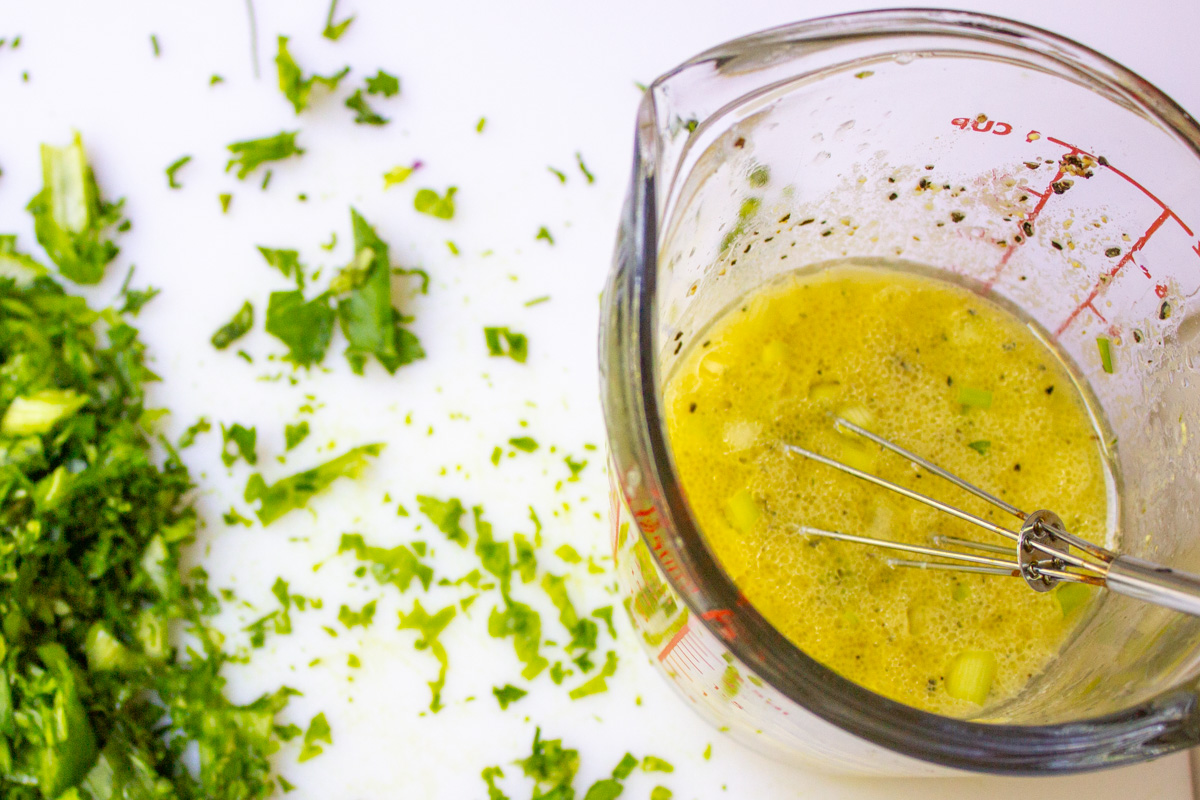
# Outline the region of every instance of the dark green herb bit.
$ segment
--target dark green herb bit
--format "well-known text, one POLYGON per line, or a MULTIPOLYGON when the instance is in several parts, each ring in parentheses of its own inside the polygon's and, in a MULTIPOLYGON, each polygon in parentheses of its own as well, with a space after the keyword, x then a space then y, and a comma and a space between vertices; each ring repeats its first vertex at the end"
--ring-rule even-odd
POLYGON ((286 277, 295 281, 298 289, 304 289, 306 282, 305 269, 300 261, 298 251, 289 249, 274 249, 261 246, 257 246, 259 251, 269 265, 277 269, 286 277))
POLYGON ((302 155, 305 151, 296 144, 297 131, 280 133, 272 136, 232 143, 226 148, 233 154, 226 166, 226 173, 237 166, 236 177, 240 180, 244 179, 259 166, 264 163, 286 159, 290 157, 302 155))
POLYGON ((990 449, 991 444, 990 440, 978 440, 968 443, 968 447, 969 447, 977 452, 982 456, 986 456, 990 449))
POLYGON ((578 482, 580 474, 588 464, 588 460, 574 461, 571 456, 566 456, 564 461, 570 472, 569 482, 578 482))
POLYGON ((337 303, 337 313, 341 328, 349 343, 345 355, 354 373, 362 375, 368 357, 373 355, 391 375, 400 367, 422 358, 425 354, 416 335, 403 326, 404 318, 392 305, 391 290, 391 269, 387 244, 380 239, 375 229, 352 207, 351 218, 355 247, 355 258, 351 265, 342 271, 334 283, 336 290, 345 294, 337 303))
POLYGON ((252 527, 253 522, 244 516, 232 506, 228 512, 223 513, 222 518, 225 524, 230 526, 239 524, 248 527, 252 527))
POLYGON ((584 176, 588 184, 593 184, 595 181, 595 175, 589 171, 580 152, 576 152, 576 159, 578 167, 584 176))
POLYGON ((379 69, 376 76, 366 78, 366 88, 367 94, 372 95, 380 94, 387 99, 400 93, 400 82, 397 77, 379 69))
POLYGON ((489 635, 498 638, 513 637, 515 650, 518 660, 525 665, 521 676, 527 680, 531 680, 549 666, 549 661, 540 655, 541 637, 541 626, 540 615, 529 606, 505 597, 503 610, 500 606, 495 607, 489 616, 488 627, 489 635))
POLYGON ((210 76, 209 83, 210 86, 214 86, 221 83, 225 82, 225 79, 220 75, 215 73, 210 76))
POLYGON ((545 226, 541 226, 535 238, 535 241, 540 240, 546 240, 552 246, 555 242, 554 238, 545 226))
POLYGON ((194 443, 196 437, 211 430, 212 426, 207 418, 201 417, 197 422, 187 428, 177 443, 177 449, 182 450, 188 448, 194 443))
POLYGON ((330 727, 323 712, 313 717, 307 729, 304 734, 302 748, 298 758, 298 762, 305 762, 319 755, 323 752, 320 741, 331 746, 333 742, 330 727))
POLYGON ((286 99, 291 103, 297 115, 308 107, 312 91, 318 83, 331 92, 336 90, 339 83, 351 70, 348 66, 336 73, 328 76, 313 74, 306 78, 288 50, 287 45, 289 39, 285 35, 277 38, 278 48, 276 59, 279 86, 286 99))
POLYGON ((310 427, 307 420, 303 420, 296 424, 289 424, 285 426, 285 447, 286 451, 290 451, 300 444, 310 434, 310 427))
POLYGON ((223 441, 221 458, 226 467, 231 467, 240 456, 249 464, 253 465, 257 464, 256 447, 257 432, 255 427, 247 428, 237 422, 227 428, 224 424, 221 425, 223 441))
POLYGON ((527 778, 533 779, 537 787, 533 796, 544 798, 570 798, 574 796, 572 785, 579 766, 579 751, 562 747, 562 739, 542 740, 539 727, 536 728, 530 756, 518 762, 527 778))
POLYGON ((508 684, 503 687, 493 687, 492 692, 496 698, 502 710, 506 710, 509 705, 519 700, 528 694, 526 691, 517 687, 508 684))
POLYGON ((364 96, 362 89, 356 89, 354 93, 346 99, 344 105, 349 109, 355 112, 354 123, 380 126, 387 124, 390 120, 373 110, 364 96))
POLYGON ((566 183, 567 177, 565 173, 551 166, 547 166, 547 170, 553 174, 562 183, 566 183))
POLYGON ((178 183, 176 177, 178 171, 192 160, 192 156, 186 155, 176 160, 166 167, 165 172, 168 182, 169 189, 178 189, 182 188, 182 184, 178 183))
POLYGON ((514 448, 523 452, 530 453, 535 452, 539 447, 538 442, 530 437, 520 437, 516 438, 509 438, 508 443, 514 448))
POLYGON ((569 692, 570 699, 575 700, 587 696, 607 691, 606 678, 614 676, 617 666, 617 657, 614 651, 607 651, 604 665, 599 673, 588 681, 569 692))
POLYGON ((1103 337, 1097 337, 1097 343, 1101 360, 1102 368, 1105 373, 1112 374, 1114 370, 1114 365, 1110 339, 1103 337))
POLYGON ((430 519, 447 537, 451 541, 465 548, 469 542, 469 535, 461 526, 460 521, 465 511, 459 499, 454 498, 444 501, 430 496, 418 495, 417 499, 420 512, 430 519))
POLYGON ((503 778, 504 774, 501 768, 497 766, 489 766, 482 770, 481 776, 485 783, 488 791, 488 800, 510 800, 495 783, 497 778, 503 778))
POLYGON ((33 215, 36 238, 65 278, 81 284, 96 284, 103 278, 105 267, 118 255, 119 249, 107 236, 109 229, 125 230, 129 225, 121 216, 123 199, 111 204, 102 198, 86 156, 80 135, 76 133, 71 144, 61 147, 42 144, 41 149, 43 188, 28 204, 28 211, 33 215))
POLYGON ((435 713, 443 708, 441 701, 441 691, 444 686, 448 667, 448 657, 445 649, 438 639, 441 633, 453 619, 456 613, 455 607, 450 605, 431 615, 423 609, 419 601, 414 600, 413 610, 407 613, 400 612, 399 630, 416 630, 421 634, 413 646, 419 650, 429 649, 439 663, 439 672, 436 680, 428 682, 432 695, 430 710, 435 713))
POLYGON ((224 349, 247 333, 253 326, 254 317, 252 304, 246 300, 243 305, 230 321, 221 327, 211 338, 211 342, 216 349, 224 349))
POLYGON ((444 196, 439 196, 435 190, 427 188, 419 189, 414 198, 414 208, 419 212, 439 218, 448 220, 453 218, 455 211, 454 197, 457 191, 457 187, 451 186, 446 191, 444 196))
POLYGON ((321 295, 306 303, 300 290, 273 292, 269 297, 265 330, 288 346, 289 352, 285 358, 297 366, 308 368, 322 360, 332 338, 335 314, 327 295, 321 295))
MULTIPOLYGON (((160 293, 160 289, 150 286, 143 290, 129 288, 135 269, 131 266, 121 287, 120 294, 125 300, 118 312, 122 314, 129 314, 135 317, 139 314, 143 307, 156 297, 160 293)), ((4 257, 2 243, 0 243, 0 265, 2 265, 4 257)))
POLYGON ((339 478, 357 479, 370 464, 369 457, 375 457, 383 450, 384 444, 376 443, 351 449, 342 455, 316 467, 280 480, 269 486, 258 472, 251 475, 244 491, 244 500, 248 503, 262 501, 255 513, 265 527, 292 510, 306 507, 311 498, 322 491, 339 478))
POLYGON ((484 327, 485 340, 489 355, 494 357, 507 356, 519 363, 525 363, 528 355, 528 338, 523 334, 511 331, 506 327, 484 327))
POLYGON ((354 20, 356 16, 352 15, 346 19, 336 23, 334 21, 338 0, 331 0, 331 2, 322 35, 326 38, 336 42, 344 34, 346 30, 354 20))
POLYGON ((423 589, 428 590, 433 578, 433 569, 418 560, 418 554, 403 544, 390 549, 368 545, 360 534, 342 534, 337 554, 353 551, 359 560, 369 562, 373 577, 381 584, 393 584, 402 592, 407 591, 414 577, 419 581, 423 589))

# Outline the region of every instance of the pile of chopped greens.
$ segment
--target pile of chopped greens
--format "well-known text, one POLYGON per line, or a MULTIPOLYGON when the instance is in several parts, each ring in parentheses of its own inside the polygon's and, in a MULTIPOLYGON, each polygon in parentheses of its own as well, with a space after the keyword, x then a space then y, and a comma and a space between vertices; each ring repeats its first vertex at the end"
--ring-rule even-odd
MULTIPOLYGON (((144 385, 158 379, 145 365, 144 346, 122 312, 93 310, 83 298, 70 295, 34 257, 18 252, 14 236, 0 237, 0 514, 5 533, 0 549, 0 790, 6 799, 126 800, 238 800, 270 796, 274 789, 268 758, 277 747, 273 719, 293 691, 285 688, 240 707, 225 698, 220 670, 228 659, 218 634, 205 623, 218 607, 199 567, 184 578, 179 569, 180 549, 192 540, 198 519, 188 500, 191 478, 173 448, 151 432, 155 413, 145 407, 144 385), (186 629, 191 644, 181 651, 172 646, 168 632, 174 627, 186 629)), ((45 186, 30 203, 38 240, 63 276, 81 283, 97 283, 118 251, 109 234, 122 228, 121 203, 102 200, 78 136, 67 147, 42 147, 45 186)))

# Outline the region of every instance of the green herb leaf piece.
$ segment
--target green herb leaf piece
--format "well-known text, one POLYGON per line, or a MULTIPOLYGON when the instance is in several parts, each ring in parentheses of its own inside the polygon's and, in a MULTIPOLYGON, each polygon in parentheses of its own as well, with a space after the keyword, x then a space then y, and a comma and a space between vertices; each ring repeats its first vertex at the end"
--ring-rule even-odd
POLYGON ((235 422, 233 425, 227 428, 224 424, 221 425, 223 441, 221 458, 226 467, 230 467, 235 463, 239 456, 249 464, 253 465, 257 463, 257 457, 255 452, 257 433, 255 428, 247 428, 235 422), (235 445, 231 451, 230 444, 235 445))
POLYGON ((579 766, 579 755, 577 750, 563 748, 561 739, 549 740, 541 740, 540 726, 535 731, 531 755, 519 762, 526 777, 535 781, 536 786, 535 797, 567 800, 574 795, 572 785, 579 766))
POLYGON ((651 791, 649 800, 671 800, 673 796, 673 792, 667 787, 659 785, 653 788, 651 791))
POLYGON ((36 238, 65 278, 81 284, 96 284, 102 279, 107 265, 118 255, 119 249, 107 236, 109 229, 123 230, 128 224, 121 217, 123 200, 108 204, 101 196, 83 147, 81 138, 77 132, 71 144, 61 147, 42 144, 41 149, 43 188, 29 203, 28 210, 33 216, 36 238))
POLYGON ((253 307, 249 301, 245 301, 243 305, 230 321, 217 330, 211 338, 212 345, 218 350, 225 349, 252 329, 254 320, 253 307))
POLYGON ((73 416, 89 402, 88 395, 80 395, 75 390, 45 389, 28 395, 24 395, 13 398, 0 421, 0 433, 6 436, 29 436, 47 433, 59 423, 73 416))
POLYGON ((399 165, 383 174, 385 190, 404 182, 412 175, 416 168, 415 166, 407 166, 399 165))
POLYGON ((387 245, 359 213, 351 208, 351 219, 355 245, 355 261, 341 273, 335 283, 339 291, 347 293, 338 303, 337 312, 341 328, 349 343, 345 355, 354 373, 362 375, 368 357, 373 355, 390 374, 425 355, 416 336, 402 326, 402 317, 392 305, 391 290, 391 270, 387 245))
POLYGON ((310 427, 307 420, 303 420, 296 424, 289 424, 285 426, 285 447, 286 451, 290 451, 300 444, 310 434, 310 427))
POLYGON ((321 754, 324 750, 319 743, 323 742, 329 745, 333 744, 331 730, 323 712, 313 717, 304 735, 302 748, 297 761, 303 763, 321 754))
POLYGON ((518 363, 525 363, 528 355, 528 338, 523 334, 511 331, 508 327, 484 327, 484 334, 489 356, 495 357, 508 356, 518 363))
POLYGON ((407 591, 414 577, 419 581, 423 589, 428 590, 433 578, 433 569, 419 561, 418 554, 403 544, 390 549, 367 545, 361 534, 343 534, 339 545, 338 554, 353 551, 359 560, 369 562, 373 576, 381 584, 393 584, 402 592, 407 591))
POLYGON ((444 647, 438 639, 441 633, 453 619, 456 613, 455 607, 450 605, 431 615, 424 610, 419 601, 415 600, 412 611, 408 613, 400 612, 399 630, 416 630, 421 634, 413 646, 419 650, 429 649, 440 664, 437 680, 428 682, 432 695, 430 710, 436 714, 443 706, 440 699, 448 668, 448 657, 444 647))
POLYGON ((366 88, 367 94, 372 95, 381 94, 387 99, 400 93, 400 82, 397 77, 379 69, 376 76, 366 78, 366 88))
POLYGON ((356 16, 352 15, 346 19, 336 23, 334 21, 338 0, 331 0, 331 2, 322 34, 325 38, 336 41, 342 36, 350 25, 354 20, 356 16))
POLYGON ((302 155, 305 151, 296 145, 297 130, 292 132, 284 132, 264 138, 235 142, 226 147, 232 155, 226 166, 226 173, 237 166, 236 177, 240 180, 244 179, 262 164, 302 155))
POLYGON ((526 691, 507 683, 504 687, 493 687, 492 692, 497 699, 500 706, 501 710, 506 710, 509 705, 519 700, 528 694, 526 691))
POLYGON ((0 235, 0 278, 11 278, 17 285, 25 286, 35 278, 47 274, 47 268, 31 256, 18 251, 16 234, 0 235))
POLYGON ((306 281, 305 269, 300 261, 298 251, 289 249, 276 249, 258 246, 258 250, 269 265, 277 269, 286 277, 295 281, 297 289, 304 289, 306 281))
POLYGON ((301 290, 272 292, 269 298, 265 328, 268 333, 281 340, 290 350, 286 358, 297 366, 309 368, 323 359, 332 337, 335 314, 327 295, 321 295, 306 303, 301 290))
POLYGON ((588 169, 582 157, 581 153, 577 152, 576 157, 577 165, 584 176, 588 184, 593 184, 595 181, 595 177, 588 169))
POLYGON ((354 93, 346 99, 344 105, 355 113, 354 121, 356 124, 381 125, 387 124, 390 120, 374 111, 364 97, 362 89, 356 89, 354 93))
POLYGON ((504 774, 499 766, 491 766, 483 769, 481 776, 487 786, 488 794, 488 800, 510 800, 495 783, 496 778, 503 778, 504 774))
POLYGON ((509 543, 494 540, 492 525, 483 518, 483 509, 479 505, 472 508, 476 533, 476 545, 475 549, 483 568, 498 578, 502 596, 507 597, 510 589, 512 572, 511 551, 509 543))
POLYGON ((508 443, 516 449, 526 453, 532 453, 536 451, 539 446, 536 440, 530 437, 509 438, 508 443))
POLYGON ((455 213, 454 197, 457 192, 457 187, 449 186, 444 196, 439 195, 435 190, 426 188, 418 190, 414 198, 414 208, 419 212, 441 219, 449 220, 453 218, 455 213))
POLYGON ((178 189, 183 188, 181 184, 177 182, 177 174, 180 169, 192 160, 192 156, 186 155, 176 160, 166 167, 165 172, 168 182, 169 189, 178 189))
POLYGON ((583 559, 575 549, 570 544, 564 544, 555 550, 555 554, 566 563, 573 564, 581 563, 583 559))
POLYGON ((504 638, 510 636, 514 637, 514 647, 518 660, 525 665, 521 676, 527 680, 532 680, 549 665, 549 661, 540 655, 541 635, 541 626, 540 615, 530 607, 506 597, 503 610, 498 606, 489 614, 488 629, 490 635, 496 638, 504 638))
POLYGON ((606 661, 599 674, 569 692, 570 699, 575 700, 587 696, 607 691, 606 678, 610 677, 615 674, 617 663, 617 657, 614 651, 607 651, 606 656, 606 661))
POLYGON ((991 444, 990 440, 979 440, 968 443, 968 447, 969 447, 977 452, 982 456, 986 456, 988 454, 991 444))
POLYGON ((348 66, 336 73, 329 76, 311 75, 306 78, 288 50, 287 44, 289 40, 285 35, 277 37, 278 49, 275 61, 277 65, 279 86, 286 99, 291 103, 297 115, 308 107, 313 89, 319 84, 331 92, 336 90, 339 83, 351 70, 348 66))
POLYGON ((616 800, 623 792, 623 786, 618 780, 610 778, 595 782, 587 791, 583 800, 616 800))
POLYGON ((963 406, 984 409, 990 408, 992 401, 992 392, 976 388, 965 386, 960 386, 958 400, 963 406))
POLYGON ((1114 370, 1114 365, 1110 339, 1103 337, 1098 337, 1096 341, 1098 346, 1103 371, 1108 374, 1112 374, 1114 370))
POLYGON ((366 628, 372 623, 376 608, 376 601, 372 600, 365 604, 360 611, 356 612, 352 611, 348 606, 343 604, 339 610, 338 619, 347 629, 359 626, 366 628))
POLYGON ((456 543, 465 548, 469 542, 469 536, 459 523, 465 511, 459 499, 454 498, 444 501, 430 496, 418 495, 417 499, 420 512, 430 519, 447 537, 451 541, 456 543))
POLYGON ((639 763, 638 759, 630 753, 627 752, 612 772, 612 778, 619 780, 624 780, 628 778, 637 767, 639 763))
POLYGON ((251 475, 244 492, 244 500, 248 503, 262 501, 255 513, 265 527, 292 510, 306 507, 311 498, 322 491, 339 478, 357 479, 369 465, 371 457, 376 457, 384 448, 383 444, 378 443, 353 448, 342 455, 316 467, 293 475, 268 485, 258 472, 251 475))
POLYGON ((550 245, 554 245, 555 241, 553 237, 546 227, 542 226, 535 237, 535 241, 540 240, 546 240, 550 245))
POLYGON ((210 431, 212 426, 207 418, 201 417, 197 422, 187 428, 177 443, 177 449, 182 450, 191 446, 194 442, 197 435, 210 431))
POLYGON ((646 755, 642 762, 641 767, 644 772, 661 772, 670 773, 674 771, 673 765, 663 759, 650 755, 646 755))

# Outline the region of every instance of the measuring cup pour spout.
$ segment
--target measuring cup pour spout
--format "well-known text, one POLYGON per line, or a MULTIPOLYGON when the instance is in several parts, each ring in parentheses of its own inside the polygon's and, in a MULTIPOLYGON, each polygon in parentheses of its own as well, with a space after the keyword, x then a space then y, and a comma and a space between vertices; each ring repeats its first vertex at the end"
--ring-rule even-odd
MULTIPOLYGON (((777 28, 714 47, 655 80, 643 98, 636 121, 633 173, 601 310, 600 363, 613 495, 612 547, 625 606, 651 662, 702 717, 755 750, 816 769, 863 775, 1062 774, 1147 760, 1200 743, 1199 537, 1192 535, 1200 451, 1187 437, 1200 429, 1200 397, 1189 385, 1187 353, 1200 343, 1200 162, 1200 128, 1184 111, 1146 81, 1097 53, 1054 34, 995 17, 939 10, 888 10, 838 16, 777 28), (1077 538, 1048 511, 1024 512, 999 498, 980 497, 1014 518, 1002 524, 981 518, 995 537, 982 544, 944 535, 892 559, 1012 577, 1040 591, 1067 580, 1105 586, 1051 663, 1012 698, 963 718, 919 711, 852 683, 802 651, 753 608, 709 548, 684 488, 666 435, 664 389, 677 364, 704 343, 711 323, 768 281, 815 273, 850 260, 929 274, 978 292, 1024 318, 1076 380, 1103 444, 1114 552, 1077 538)), ((1021 387, 1050 394, 1054 385, 1021 387)), ((968 511, 943 503, 960 520, 968 511)))

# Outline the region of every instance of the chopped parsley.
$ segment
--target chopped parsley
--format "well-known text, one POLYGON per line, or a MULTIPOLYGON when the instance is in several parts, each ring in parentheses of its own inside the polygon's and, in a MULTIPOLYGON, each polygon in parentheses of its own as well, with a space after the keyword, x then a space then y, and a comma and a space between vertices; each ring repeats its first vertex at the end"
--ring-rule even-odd
POLYGON ((158 39, 156 35, 152 34, 150 37, 153 55, 157 58, 161 55, 161 51, 160 46, 158 39))
POLYGON ((323 742, 329 745, 333 744, 331 730, 323 712, 313 717, 303 737, 302 748, 297 760, 303 763, 321 754, 324 750, 319 743, 323 742))
POLYGON ((513 637, 515 650, 518 660, 525 665, 521 675, 527 680, 532 680, 549 665, 549 661, 540 655, 541 637, 541 623, 539 614, 528 606, 506 597, 503 609, 499 606, 495 607, 489 616, 488 625, 489 634, 496 638, 513 637))
POLYGON ((227 428, 223 423, 221 427, 223 440, 221 458, 226 467, 231 467, 239 457, 245 460, 248 464, 253 465, 257 464, 256 445, 257 433, 255 428, 246 428, 237 422, 227 428))
POLYGON ((222 214, 228 213, 232 198, 232 194, 228 193, 220 193, 218 197, 222 210, 222 214))
POLYGON ((187 428, 177 443, 177 449, 182 450, 188 448, 194 443, 196 437, 211 430, 212 426, 207 418, 201 417, 197 422, 187 428))
POLYGON ((354 14, 339 22, 334 22, 338 0, 331 0, 325 26, 322 32, 322 36, 333 41, 337 41, 346 31, 355 18, 354 14))
POLYGON ((264 163, 286 159, 290 157, 302 155, 305 151, 296 144, 297 131, 280 133, 273 136, 231 143, 227 148, 232 155, 226 166, 226 173, 237 166, 236 177, 240 180, 244 179, 257 168, 264 163))
POLYGON ((1103 337, 1098 337, 1096 341, 1098 346, 1103 371, 1108 374, 1112 374, 1114 370, 1113 358, 1110 339, 1103 337))
POLYGON ((178 171, 192 160, 192 156, 186 155, 176 160, 166 167, 165 172, 168 182, 169 189, 178 189, 182 188, 182 184, 178 183, 177 178, 178 171))
POLYGON ((469 534, 461 527, 460 520, 466 511, 457 497, 442 501, 430 496, 418 495, 417 498, 419 510, 445 534, 449 540, 458 544, 462 547, 466 547, 469 542, 469 534))
POLYGON ((435 713, 443 708, 441 701, 441 691, 444 686, 448 667, 448 657, 445 649, 438 639, 439 635, 452 620, 457 612, 452 604, 431 615, 425 611, 418 600, 414 600, 413 610, 407 613, 400 612, 399 630, 416 630, 421 634, 413 646, 419 650, 429 649, 439 663, 438 677, 433 681, 428 682, 432 695, 430 710, 435 713))
POLYGON ((359 626, 364 628, 369 627, 373 620, 376 608, 376 601, 372 600, 365 604, 360 611, 356 612, 351 610, 348 606, 343 604, 339 610, 338 619, 347 629, 359 626))
POLYGON ((530 756, 518 762, 527 778, 534 780, 536 787, 534 797, 557 797, 567 798, 575 795, 572 786, 580 761, 578 751, 562 747, 562 739, 542 740, 539 727, 536 728, 530 756))
POLYGON ((555 555, 565 562, 571 564, 581 563, 583 559, 575 549, 570 544, 564 544, 555 550, 555 555))
POLYGON ((606 678, 610 677, 615 674, 617 663, 617 657, 615 652, 607 651, 605 663, 599 674, 569 692, 569 697, 573 700, 607 691, 606 678))
POLYGON ((647 755, 642 759, 641 767, 644 772, 661 772, 670 773, 674 771, 673 765, 666 761, 652 755, 647 755))
POLYGON ((449 220, 453 218, 455 211, 454 197, 457 191, 457 187, 449 186, 444 196, 439 195, 435 190, 427 188, 419 189, 414 198, 414 208, 419 212, 441 219, 449 220))
POLYGON ((119 249, 108 237, 109 229, 126 230, 129 223, 122 218, 123 199, 111 204, 102 198, 86 156, 80 135, 76 133, 71 143, 63 147, 42 144, 41 149, 43 188, 28 204, 28 211, 33 215, 36 238, 64 277, 79 284, 96 284, 103 278, 106 266, 118 255, 119 249))
POLYGON ((268 485, 259 472, 251 474, 244 492, 244 500, 248 503, 262 501, 255 513, 265 527, 292 510, 306 507, 310 499, 341 477, 357 479, 370 463, 369 458, 377 456, 383 449, 385 445, 376 443, 353 448, 342 455, 318 466, 268 485))
POLYGON ((963 406, 984 409, 990 408, 992 401, 992 393, 989 391, 966 386, 960 386, 958 396, 958 400, 963 406))
POLYGON ((517 438, 509 438, 508 443, 516 449, 526 453, 534 453, 539 447, 538 441, 530 437, 519 437, 517 438))
POLYGON ((526 691, 509 684, 502 687, 493 687, 492 692, 496 698, 500 706, 501 710, 506 710, 509 705, 519 700, 527 695, 526 691))
POLYGON ((595 177, 588 169, 582 157, 581 153, 577 152, 575 155, 578 166, 585 178, 588 184, 593 184, 595 181, 595 177))
POLYGON ((400 82, 397 77, 379 69, 376 76, 366 78, 366 88, 367 94, 372 95, 379 94, 386 98, 392 97, 400 93, 400 82))
POLYGON ((310 434, 310 427, 307 420, 303 420, 296 424, 289 424, 285 426, 285 448, 288 452, 293 449, 301 443, 310 434))
POLYGON ((576 461, 570 456, 566 456, 564 461, 570 473, 569 482, 578 482, 580 473, 585 469, 588 464, 588 460, 576 461))
POLYGON ((367 545, 361 534, 343 534, 339 545, 338 554, 346 552, 354 552, 359 560, 369 562, 372 575, 381 584, 393 584, 402 592, 407 591, 414 578, 420 583, 423 589, 428 590, 433 578, 433 570, 418 560, 418 553, 402 544, 390 549, 367 545))
POLYGON ((545 226, 541 226, 535 238, 535 241, 540 240, 545 240, 552 246, 555 242, 553 236, 545 226))
POLYGON ((477 123, 475 128, 476 132, 481 134, 484 131, 487 121, 486 117, 480 117, 477 123))
POLYGON ((659 785, 654 787, 651 791, 649 800, 671 800, 673 796, 673 792, 667 787, 659 785))
MULTIPOLYGON (((135 269, 132 265, 127 274, 120 291, 120 295, 125 299, 118 313, 129 314, 136 317, 144 306, 156 297, 160 292, 159 288, 149 287, 144 290, 129 289, 135 269)), ((0 263, 3 259, 3 244, 0 240, 0 263)))
POLYGON ((506 327, 484 327, 484 335, 489 355, 494 357, 507 356, 519 363, 525 363, 528 355, 528 338, 523 334, 512 331, 506 327))
POLYGON ((287 44, 289 40, 287 36, 277 36, 278 49, 275 61, 277 65, 279 88, 293 108, 295 113, 299 114, 308 107, 314 87, 319 84, 331 92, 336 90, 339 83, 351 70, 348 66, 338 72, 328 76, 313 74, 306 78, 288 50, 287 44))
POLYGON ((345 100, 344 105, 349 109, 355 112, 354 123, 380 126, 387 124, 390 120, 373 110, 364 96, 362 88, 357 90, 345 100))
POLYGON ((384 173, 384 188, 385 190, 402 183, 408 179, 416 169, 416 166, 405 166, 399 165, 384 173))
POLYGON ((211 338, 212 345, 217 349, 224 349, 247 333, 253 326, 254 317, 252 304, 247 300, 230 321, 217 330, 211 338))
POLYGON ((296 250, 286 249, 273 249, 258 245, 258 250, 269 265, 277 269, 286 277, 295 281, 297 289, 304 290, 306 281, 305 270, 299 259, 299 254, 296 250))
POLYGON ((566 183, 567 177, 565 173, 551 166, 547 166, 547 170, 553 174, 561 183, 566 183))
POLYGON ((968 443, 968 447, 969 447, 977 452, 982 456, 986 456, 990 449, 991 444, 990 440, 977 440, 968 443))
POLYGON ((269 297, 266 319, 265 330, 286 344, 289 351, 285 358, 297 366, 308 368, 322 360, 332 338, 335 315, 327 296, 323 295, 306 302, 301 290, 273 292, 269 297))

